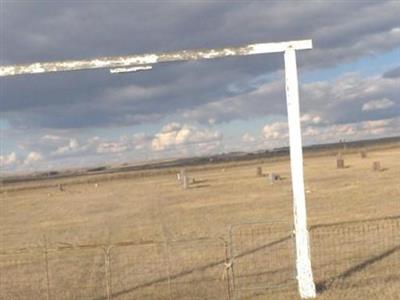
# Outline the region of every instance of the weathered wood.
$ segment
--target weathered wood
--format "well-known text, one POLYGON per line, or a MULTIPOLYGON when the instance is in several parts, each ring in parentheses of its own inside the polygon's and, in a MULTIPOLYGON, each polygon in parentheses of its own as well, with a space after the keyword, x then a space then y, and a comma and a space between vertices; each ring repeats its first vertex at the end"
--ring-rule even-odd
POLYGON ((298 41, 293 41, 274 43, 265 43, 251 44, 243 46, 211 49, 182 50, 173 52, 153 53, 125 56, 103 57, 93 59, 47 62, 40 62, 23 65, 14 65, 0 66, 0 77, 27 74, 34 74, 52 72, 71 71, 109 68, 115 73, 130 71, 138 71, 150 69, 153 64, 159 63, 219 58, 233 56, 243 56, 259 54, 283 52, 288 49, 299 50, 312 49, 312 40, 300 40, 298 41))
POLYGON ((315 298, 316 292, 311 265, 309 241, 307 222, 306 203, 304 185, 303 156, 300 115, 300 111, 298 83, 296 55, 295 49, 291 48, 287 48, 284 53, 286 92, 289 132, 290 156, 293 202, 295 239, 296 251, 296 269, 299 293, 301 298, 315 298))
MULTIPOLYGON (((153 53, 139 55, 108 57, 86 60, 64 61, 18 65, 0 66, 0 76, 12 76, 20 74, 26 74, 107 68, 117 72, 135 71, 149 69, 152 65, 159 63, 205 59, 211 59, 232 56, 241 56, 267 53, 284 52, 286 91, 289 131, 290 155, 293 201, 295 242, 296 248, 296 267, 299 292, 301 298, 314 298, 316 294, 311 265, 310 256, 309 239, 307 225, 306 204, 304 186, 303 158, 301 132, 299 98, 297 71, 296 50, 312 49, 312 40, 304 40, 279 43, 272 43, 252 44, 241 47, 233 47, 218 49, 194 50, 184 50, 175 52, 153 53), (139 66, 147 66, 142 68, 139 66)), ((185 183, 187 179, 185 174, 185 183)))

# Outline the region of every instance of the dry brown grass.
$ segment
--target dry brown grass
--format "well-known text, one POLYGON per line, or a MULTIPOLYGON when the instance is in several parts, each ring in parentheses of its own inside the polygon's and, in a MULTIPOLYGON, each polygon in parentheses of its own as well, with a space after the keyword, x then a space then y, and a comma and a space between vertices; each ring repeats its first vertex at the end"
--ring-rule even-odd
MULTIPOLYGON (((18 189, 21 184, 3 188, 1 196, 1 252, 10 254, 0 256, 1 288, 0 299, 42 299, 37 295, 47 288, 43 277, 42 252, 35 250, 14 255, 15 249, 25 248, 34 249, 43 245, 43 235, 47 236, 50 248, 68 243, 74 245, 105 245, 129 241, 139 244, 157 245, 166 241, 193 240, 200 238, 212 239, 210 244, 194 242, 181 247, 173 243, 170 253, 171 274, 185 273, 187 267, 179 265, 187 256, 196 269, 224 258, 223 247, 213 245, 220 237, 229 241, 228 231, 231 225, 249 222, 270 222, 279 220, 285 223, 290 232, 292 220, 292 202, 289 161, 264 161, 262 165, 265 172, 272 171, 281 175, 283 180, 273 185, 264 177, 256 177, 256 166, 260 165, 258 161, 188 170, 189 175, 196 178, 196 184, 186 191, 178 184, 173 170, 156 175, 153 170, 150 177, 145 173, 138 176, 128 174, 118 179, 102 181, 102 176, 80 178, 78 184, 72 179, 35 183, 30 183, 31 187, 38 184, 45 186, 41 188, 18 189), (64 181, 65 191, 60 191, 55 185, 64 181)), ((335 156, 305 157, 305 171, 309 225, 400 215, 400 148, 368 151, 368 157, 363 159, 356 153, 343 155, 348 168, 336 169, 335 156), (384 172, 371 172, 372 162, 380 160, 384 172)), ((186 274, 185 280, 177 278, 169 287, 164 280, 146 287, 145 283, 162 277, 157 268, 165 265, 162 246, 142 246, 115 248, 111 261, 114 274, 114 291, 123 290, 130 285, 144 283, 140 295, 133 292, 118 295, 114 299, 167 299, 172 293, 173 299, 194 299, 197 292, 200 298, 211 297, 204 290, 222 288, 212 284, 196 283, 196 274, 186 274), (136 273, 132 271, 137 264, 141 264, 136 273)), ((53 299, 100 299, 105 292, 104 278, 98 275, 104 270, 103 250, 94 249, 84 252, 76 250, 48 253, 53 299), (88 279, 97 284, 76 294, 70 290, 79 289, 79 283, 88 279)), ((371 283, 365 274, 365 282, 356 285, 332 284, 319 295, 319 299, 395 299, 400 292, 400 280, 378 278, 371 283)), ((296 288, 292 287, 268 292, 269 299, 293 299, 297 297, 296 288)), ((239 299, 265 299, 265 291, 251 290, 239 299)), ((222 274, 220 266, 211 267, 210 274, 222 274)), ((362 277, 368 268, 356 275, 362 277)), ((282 262, 288 259, 281 255, 282 262)), ((370 266, 369 275, 374 266, 370 266)))

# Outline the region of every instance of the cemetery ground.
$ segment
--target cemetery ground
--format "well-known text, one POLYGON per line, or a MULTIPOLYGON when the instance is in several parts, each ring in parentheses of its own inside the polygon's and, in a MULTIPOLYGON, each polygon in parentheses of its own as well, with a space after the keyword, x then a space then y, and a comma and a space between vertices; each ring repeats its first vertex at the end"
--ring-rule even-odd
MULTIPOLYGON (((223 247, 210 247, 199 240, 230 241, 230 227, 236 224, 261 223, 282 224, 287 233, 292 230, 293 218, 289 158, 284 157, 279 159, 259 159, 252 161, 213 164, 186 168, 187 176, 196 180, 185 190, 177 180, 179 168, 115 174, 108 174, 4 185, 1 190, 1 250, 3 255, 0 262, 0 299, 41 299, 32 295, 35 289, 46 289, 45 277, 50 276, 51 299, 79 299, 62 292, 91 276, 93 286, 84 299, 104 299, 102 290, 107 288, 103 278, 90 273, 99 271, 93 265, 100 264, 103 271, 104 257, 95 253, 100 246, 129 244, 131 251, 116 247, 116 251, 123 251, 120 258, 111 259, 111 269, 114 280, 122 275, 125 287, 140 282, 146 289, 138 298, 118 292, 118 284, 113 284, 114 299, 202 299, 184 292, 176 292, 178 288, 194 290, 189 287, 172 283, 171 297, 171 280, 176 280, 179 274, 184 274, 186 270, 177 268, 186 255, 193 261, 201 251, 207 265, 213 263, 213 250, 223 252, 223 247), (22 256, 35 257, 35 249, 41 249, 45 243, 48 248, 84 249, 75 262, 69 261, 68 251, 63 252, 65 264, 58 264, 50 260, 50 274, 45 275, 41 263, 18 272, 13 269, 22 256), (164 265, 165 261, 158 260, 153 250, 141 249, 133 259, 121 259, 148 245, 162 245, 167 241, 196 241, 182 251, 171 249, 168 258, 171 263, 168 283, 163 281, 163 275, 153 266, 164 265), (281 178, 272 184, 267 176, 257 176, 257 169, 261 165, 263 174, 278 173, 281 178), (118 274, 118 268, 135 269, 135 261, 141 264, 138 272, 118 274), (23 284, 33 279, 34 283, 23 284), (149 290, 153 282, 156 286, 149 290)), ((343 154, 345 168, 337 168, 335 155, 330 152, 306 156, 304 162, 308 223, 310 227, 320 224, 341 223, 358 220, 377 219, 400 215, 400 146, 367 150, 367 157, 362 158, 359 151, 343 154), (382 168, 379 172, 372 169, 373 161, 379 161, 382 168)), ((396 299, 400 295, 399 250, 394 249, 395 253, 384 258, 385 270, 379 268, 380 260, 365 264, 352 275, 361 278, 358 285, 324 285, 316 279, 319 292, 317 299, 396 299), (379 278, 380 272, 398 275, 379 278)), ((284 287, 266 291, 251 288, 246 295, 238 295, 234 289, 229 291, 231 299, 298 299, 295 281, 284 287)), ((312 263, 318 265, 318 257, 312 256, 327 244, 317 242, 318 237, 310 233, 312 263)), ((284 255, 291 252, 283 248, 282 255, 268 256, 268 250, 263 252, 264 260, 276 260, 284 264, 289 258, 284 255)), ((224 277, 224 264, 215 266, 219 281, 224 277)), ((268 264, 254 264, 260 273, 267 271, 268 264)), ((216 285, 203 283, 202 289, 213 289, 216 285)), ((363 242, 351 244, 351 248, 364 247, 363 242)), ((210 291, 209 298, 222 299, 217 293, 214 298, 210 291)), ((340 235, 335 242, 340 245, 340 235)))

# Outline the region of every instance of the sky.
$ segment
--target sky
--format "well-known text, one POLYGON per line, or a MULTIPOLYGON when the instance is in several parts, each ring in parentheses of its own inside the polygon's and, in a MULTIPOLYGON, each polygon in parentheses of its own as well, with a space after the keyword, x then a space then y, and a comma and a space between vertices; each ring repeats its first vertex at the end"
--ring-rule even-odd
MULTIPOLYGON (((0 65, 89 58, 203 48, 238 46, 253 43, 313 39, 313 50, 297 51, 303 141, 305 145, 400 135, 400 1, 135 1, 0 1, 0 65)), ((284 78, 284 63, 282 53, 154 65, 151 71, 111 75, 107 69, 9 77, 0 79, 0 161, 2 174, 8 174, 126 163, 223 153, 234 151, 254 151, 289 145, 284 78)))

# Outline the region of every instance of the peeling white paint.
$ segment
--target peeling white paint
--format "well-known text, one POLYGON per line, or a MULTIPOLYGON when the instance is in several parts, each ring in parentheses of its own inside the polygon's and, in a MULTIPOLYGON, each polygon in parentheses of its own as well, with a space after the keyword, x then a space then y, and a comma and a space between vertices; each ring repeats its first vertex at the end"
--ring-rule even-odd
POLYGON ((293 201, 294 228, 296 251, 296 268, 299 293, 302 298, 314 298, 316 295, 315 283, 314 285, 310 256, 309 235, 308 236, 306 206, 304 181, 302 143, 300 113, 298 83, 296 55, 295 50, 289 48, 284 53, 286 85, 286 93, 289 131, 290 155, 293 201))
MULTIPOLYGON (((304 186, 303 161, 300 120, 298 84, 295 50, 312 49, 312 40, 301 40, 288 42, 251 44, 246 46, 203 50, 185 50, 173 52, 127 56, 98 58, 91 60, 85 60, 39 63, 24 65, 0 66, 0 77, 26 74, 91 69, 110 68, 111 73, 115 73, 148 70, 152 68, 152 64, 164 62, 182 61, 219 58, 230 56, 242 56, 269 53, 285 52, 285 64, 287 101, 290 147, 291 175, 292 180, 296 251, 296 264, 299 293, 302 298, 312 298, 316 295, 311 265, 309 249, 309 238, 307 228, 306 208, 304 186)), ((186 175, 182 180, 187 181, 186 175)))
POLYGON ((139 55, 108 57, 104 57, 87 60, 64 61, 36 63, 23 65, 18 65, 0 66, 0 77, 11 76, 25 74, 33 74, 51 72, 68 71, 72 71, 90 69, 114 68, 156 64, 154 63, 207 59, 211 59, 232 56, 242 56, 269 53, 283 52, 290 47, 295 50, 312 49, 312 44, 311 40, 294 41, 277 43, 264 43, 254 44, 238 47, 232 47, 216 49, 183 50, 174 52, 154 53, 139 55))
POLYGON ((123 73, 134 72, 150 70, 152 69, 152 66, 136 66, 134 67, 125 67, 110 69, 110 73, 114 74, 117 73, 123 73))

